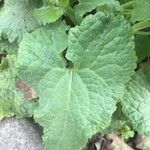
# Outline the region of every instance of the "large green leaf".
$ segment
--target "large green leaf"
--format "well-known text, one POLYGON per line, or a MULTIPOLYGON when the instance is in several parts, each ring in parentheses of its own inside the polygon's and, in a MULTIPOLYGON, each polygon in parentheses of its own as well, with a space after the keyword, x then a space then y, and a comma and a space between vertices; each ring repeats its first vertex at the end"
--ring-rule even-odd
POLYGON ((130 27, 123 17, 119 16, 107 15, 103 13, 98 13, 95 15, 91 15, 85 18, 81 25, 71 29, 69 33, 68 49, 65 56, 65 59, 62 58, 62 52, 66 47, 67 36, 64 29, 63 31, 58 25, 53 29, 44 27, 36 31, 29 35, 29 34, 21 41, 19 52, 19 63, 27 67, 29 65, 28 70, 38 68, 42 72, 44 69, 45 73, 38 81, 36 78, 40 72, 36 72, 35 79, 32 79, 32 82, 36 82, 39 94, 39 106, 34 115, 35 119, 40 125, 44 127, 44 133, 43 137, 46 149, 61 150, 59 149, 68 150, 78 150, 82 148, 93 134, 104 129, 110 125, 112 113, 116 110, 116 98, 122 96, 123 85, 129 80, 131 75, 133 75, 136 62, 136 58, 134 50, 133 36, 130 27), (59 43, 60 47, 57 47, 57 40, 59 43), (53 37, 53 31, 57 31, 53 37), (62 33, 57 36, 61 29, 62 33))
POLYGON ((150 20, 150 1, 148 0, 133 0, 135 1, 135 5, 133 10, 131 19, 133 23, 134 22, 144 20, 150 20))
POLYGON ((23 68, 19 70, 20 78, 24 80, 29 84, 36 89, 37 89, 37 85, 39 80, 43 77, 43 75, 53 67, 58 66, 62 67, 62 66, 66 65, 62 60, 62 51, 66 49, 67 47, 67 37, 66 30, 68 30, 67 26, 60 22, 56 22, 56 23, 42 27, 38 29, 31 34, 29 34, 29 33, 25 35, 22 42, 21 42, 18 56, 18 60, 20 64, 23 68))
POLYGON ((18 38, 21 39, 23 34, 27 32, 34 31, 32 30, 36 29, 39 25, 35 17, 34 18, 33 8, 34 10, 35 6, 29 4, 29 0, 5 0, 5 3, 3 8, 2 9, 0 16, 0 34, 8 38, 9 42, 12 42, 18 38))
POLYGON ((147 69, 140 69, 132 79, 127 86, 123 101, 122 100, 123 111, 126 116, 129 120, 134 129, 141 133, 141 134, 150 135, 150 114, 149 116, 150 108, 150 68, 145 68, 147 69))

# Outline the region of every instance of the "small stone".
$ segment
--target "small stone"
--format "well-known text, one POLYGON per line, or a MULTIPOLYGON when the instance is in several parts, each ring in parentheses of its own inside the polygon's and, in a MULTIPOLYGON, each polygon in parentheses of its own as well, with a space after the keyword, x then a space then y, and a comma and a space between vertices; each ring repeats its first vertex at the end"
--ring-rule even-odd
POLYGON ((40 136, 40 131, 32 121, 28 119, 20 119, 12 118, 8 118, 1 121, 0 122, 0 150, 44 150, 44 148, 42 144, 42 140, 40 136))
POLYGON ((147 148, 146 143, 150 141, 150 137, 147 137, 142 135, 138 135, 135 141, 136 148, 139 149, 146 150, 150 150, 150 147, 148 147, 147 148))

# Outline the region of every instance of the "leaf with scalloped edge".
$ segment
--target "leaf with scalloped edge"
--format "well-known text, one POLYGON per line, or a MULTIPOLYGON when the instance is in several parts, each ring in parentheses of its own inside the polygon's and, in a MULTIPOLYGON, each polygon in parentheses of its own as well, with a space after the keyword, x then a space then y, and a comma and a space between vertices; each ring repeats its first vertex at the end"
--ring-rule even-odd
POLYGON ((66 65, 62 60, 62 51, 66 49, 67 48, 68 38, 66 32, 69 28, 62 22, 59 21, 52 24, 48 25, 47 25, 36 30, 30 34, 28 33, 24 36, 23 40, 19 46, 18 59, 20 66, 19 77, 23 80, 24 80, 34 88, 37 89, 37 85, 39 81, 48 70, 53 67, 66 65))
POLYGON ((150 68, 146 68, 144 69, 140 69, 135 75, 132 79, 127 85, 124 97, 122 101, 123 113, 124 111, 124 113, 131 123, 132 127, 141 134, 150 135, 150 114, 149 116, 150 108, 150 68))
POLYGON ((4 6, 2 9, 0 17, 0 35, 1 35, 6 38, 8 38, 9 42, 12 42, 18 39, 22 39, 23 34, 27 32, 30 32, 36 29, 39 25, 34 15, 34 13, 33 11, 35 7, 34 5, 30 5, 29 0, 5 0, 4 6))
POLYGON ((39 124, 44 127, 44 133, 43 137, 46 149, 61 150, 59 149, 71 150, 78 150, 85 146, 88 139, 95 133, 108 127, 111 121, 112 114, 116 108, 116 98, 122 97, 124 84, 130 79, 130 76, 134 74, 134 70, 136 66, 136 58, 134 50, 134 45, 132 32, 130 27, 123 17, 119 16, 107 15, 103 13, 97 13, 97 14, 86 17, 80 25, 70 29, 68 37, 68 48, 64 60, 61 54, 65 48, 66 49, 67 45, 63 45, 67 39, 66 33, 59 27, 55 26, 54 30, 55 31, 55 36, 51 36, 52 33, 51 28, 45 29, 45 27, 32 33, 27 35, 22 41, 20 45, 19 56, 19 63, 29 68, 27 70, 39 68, 35 78, 33 77, 32 82, 36 82, 39 95, 39 107, 35 110, 34 117, 39 124), (45 72, 41 78, 37 80, 38 74, 44 70, 45 72), (66 58, 70 62, 66 67, 66 58), (57 47, 58 38, 60 43, 60 47, 57 47), (62 34, 59 34, 59 39, 57 35, 61 29, 62 34))

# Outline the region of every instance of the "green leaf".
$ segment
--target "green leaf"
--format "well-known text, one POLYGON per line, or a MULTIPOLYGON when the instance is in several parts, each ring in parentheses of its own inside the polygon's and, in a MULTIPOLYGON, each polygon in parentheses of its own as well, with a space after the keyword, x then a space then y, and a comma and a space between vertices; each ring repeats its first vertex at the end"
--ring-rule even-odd
POLYGON ((68 6, 69 2, 69 0, 60 0, 59 4, 58 5, 58 6, 53 5, 57 3, 56 2, 55 0, 54 1, 50 3, 51 2, 46 1, 44 2, 43 7, 39 8, 40 9, 35 9, 35 11, 34 11, 37 18, 40 24, 45 25, 47 24, 45 23, 49 23, 57 21, 64 13, 65 12, 65 8, 68 6))
POLYGON ((116 108, 116 99, 123 95, 122 94, 123 85, 129 80, 131 75, 133 75, 136 62, 136 58, 134 50, 133 36, 130 27, 123 17, 119 16, 107 15, 103 13, 98 13, 95 15, 91 15, 85 18, 81 25, 71 29, 67 38, 66 32, 58 26, 56 24, 52 31, 51 28, 42 28, 28 35, 21 41, 19 52, 19 62, 30 70, 38 68, 39 72, 44 70, 45 74, 38 80, 32 80, 36 82, 39 95, 39 107, 35 110, 34 117, 39 124, 44 127, 44 133, 43 137, 46 149, 61 150, 59 149, 70 150, 79 150, 84 147, 88 139, 89 138, 98 131, 101 131, 107 127, 108 127, 111 121, 112 114, 116 108), (67 46, 67 40, 69 37, 68 46, 68 50, 66 51, 65 60, 62 56, 62 52, 67 46), (62 46, 58 48, 57 41, 62 46), (53 30, 56 33, 53 35, 53 30), (61 31, 61 34, 57 34, 61 31))
POLYGON ((35 10, 35 14, 37 17, 40 24, 46 25, 46 23, 49 23, 54 22, 60 18, 63 14, 64 13, 64 9, 60 7, 56 7, 52 6, 44 7, 44 6, 40 8, 35 10))
POLYGON ((138 62, 142 61, 143 59, 150 56, 150 37, 145 35, 136 35, 135 38, 135 48, 138 58, 138 62))
POLYGON ((25 35, 19 47, 18 60, 20 65, 22 66, 19 72, 19 77, 23 80, 24 80, 34 88, 37 89, 37 85, 39 81, 47 71, 53 67, 58 66, 62 67, 62 66, 66 65, 62 60, 62 51, 66 49, 67 47, 68 38, 67 37, 66 30, 68 30, 68 28, 64 23, 60 22, 55 22, 55 23, 42 27, 34 31, 33 33, 29 34, 29 33, 25 35))
POLYGON ((150 1, 148 0, 135 0, 135 2, 136 2, 133 10, 132 13, 131 21, 134 23, 134 22, 144 20, 150 20, 150 1))
POLYGON ((76 68, 81 69, 87 67, 96 70, 96 74, 101 75, 105 81, 111 88, 114 94, 119 94, 123 89, 119 87, 125 81, 129 80, 129 76, 133 74, 133 68, 137 67, 135 66, 136 57, 134 57, 134 51, 132 51, 134 48, 134 44, 133 40, 132 31, 130 28, 129 24, 125 21, 123 17, 117 16, 114 20, 114 17, 110 15, 113 19, 112 20, 108 17, 102 13, 103 15, 99 18, 96 14, 94 18, 91 14, 81 24, 80 29, 78 26, 72 29, 70 33, 69 44, 69 48, 70 50, 66 57, 73 62, 76 68), (81 36, 83 38, 80 38, 80 30, 84 31, 81 36), (96 19, 100 22, 94 23, 96 19), (120 21, 121 25, 117 23, 120 21), (126 69, 126 72, 122 71, 126 69), (101 20, 102 22, 104 24, 101 24, 101 20), (93 47, 95 49, 92 51, 93 47), (135 64, 134 65, 129 64, 135 64))
POLYGON ((60 5, 64 8, 66 8, 69 4, 69 0, 60 0, 60 5))
POLYGON ((19 40, 21 39, 24 33, 29 32, 30 32, 36 29, 39 25, 35 17, 34 18, 33 8, 34 10, 35 6, 29 5, 29 4, 28 0, 5 0, 5 3, 3 8, 2 9, 0 17, 0 34, 4 36, 6 38, 8 38, 9 42, 12 42, 19 38, 19 40))
POLYGON ((126 92, 125 93, 124 98, 122 101, 123 111, 124 113, 131 123, 132 127, 141 134, 150 135, 150 114, 149 116, 150 108, 150 72, 150 68, 145 68, 147 69, 140 69, 132 79, 129 83, 126 88, 126 92))
POLYGON ((86 13, 91 11, 96 8, 96 7, 105 5, 106 4, 111 4, 113 6, 115 2, 115 0, 92 0, 94 1, 88 0, 79 0, 79 4, 76 6, 75 7, 75 11, 77 15, 78 16, 82 16, 86 13))

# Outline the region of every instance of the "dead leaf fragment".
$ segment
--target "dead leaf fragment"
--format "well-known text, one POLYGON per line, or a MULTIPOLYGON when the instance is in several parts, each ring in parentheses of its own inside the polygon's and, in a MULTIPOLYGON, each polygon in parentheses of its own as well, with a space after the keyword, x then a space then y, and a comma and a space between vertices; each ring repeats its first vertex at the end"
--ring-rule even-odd
POLYGON ((24 94, 25 98, 27 98, 29 100, 33 100, 39 97, 38 96, 38 95, 34 89, 30 87, 27 83, 22 80, 19 80, 19 78, 16 82, 17 89, 18 87, 23 94, 24 94))

